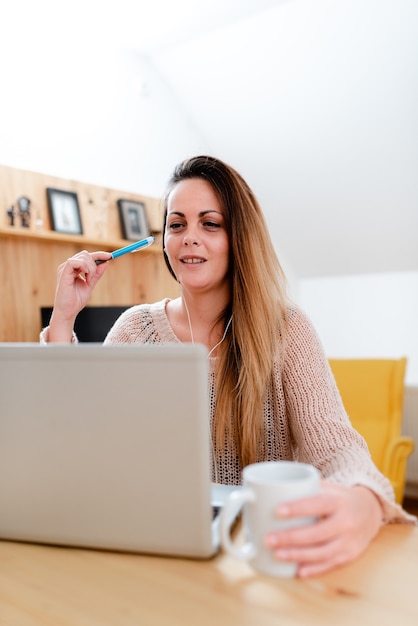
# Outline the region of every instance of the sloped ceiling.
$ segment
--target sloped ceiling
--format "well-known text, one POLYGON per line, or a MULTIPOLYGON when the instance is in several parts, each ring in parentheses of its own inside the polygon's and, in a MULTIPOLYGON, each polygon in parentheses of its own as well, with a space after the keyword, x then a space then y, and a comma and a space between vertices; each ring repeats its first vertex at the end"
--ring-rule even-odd
MULTIPOLYGON (((194 0, 127 0, 96 2, 74 0, 63 13, 64 3, 51 3, 47 16, 66 25, 72 16, 91 38, 109 39, 144 56, 167 83, 199 135, 204 138, 212 153, 231 163, 247 178, 261 201, 279 254, 283 257, 297 277, 418 270, 418 2, 411 0, 217 0, 202 2, 194 0)), ((31 8, 39 15, 45 2, 31 3, 31 8)))
MULTIPOLYGON (((297 276, 308 276, 418 270, 418 13, 418 2, 403 0, 297 0, 256 2, 229 3, 210 3, 210 22, 206 3, 193 3, 187 16, 194 28, 187 28, 177 40, 172 30, 173 43, 155 40, 141 49, 171 87, 197 129, 208 141, 213 153, 226 159, 245 175, 258 194, 268 218, 277 248, 288 259, 297 276)), ((177 10, 186 20, 187 12, 176 2, 177 10)))

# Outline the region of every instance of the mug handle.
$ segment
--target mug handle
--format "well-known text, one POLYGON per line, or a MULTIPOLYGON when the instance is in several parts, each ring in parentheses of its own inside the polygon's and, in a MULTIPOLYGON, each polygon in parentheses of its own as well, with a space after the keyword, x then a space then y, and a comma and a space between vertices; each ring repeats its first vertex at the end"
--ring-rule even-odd
POLYGON ((223 548, 233 557, 237 559, 247 561, 255 557, 256 551, 255 546, 247 540, 241 548, 236 548, 231 540, 231 529, 236 519, 244 504, 248 502, 254 502, 256 499, 255 493, 249 488, 245 488, 238 491, 233 491, 225 502, 220 514, 220 535, 223 548))

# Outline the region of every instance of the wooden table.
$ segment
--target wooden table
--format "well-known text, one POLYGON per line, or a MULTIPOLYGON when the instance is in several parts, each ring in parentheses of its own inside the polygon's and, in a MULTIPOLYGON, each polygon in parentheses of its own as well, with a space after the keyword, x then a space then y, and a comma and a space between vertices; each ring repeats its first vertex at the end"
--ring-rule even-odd
POLYGON ((416 626, 418 622, 418 527, 393 525, 384 528, 364 555, 354 563, 317 578, 306 580, 281 580, 255 574, 246 564, 235 561, 223 554, 210 561, 200 562, 177 559, 111 553, 6 542, 0 542, 0 626, 206 626, 304 626, 308 625, 391 626, 416 626))

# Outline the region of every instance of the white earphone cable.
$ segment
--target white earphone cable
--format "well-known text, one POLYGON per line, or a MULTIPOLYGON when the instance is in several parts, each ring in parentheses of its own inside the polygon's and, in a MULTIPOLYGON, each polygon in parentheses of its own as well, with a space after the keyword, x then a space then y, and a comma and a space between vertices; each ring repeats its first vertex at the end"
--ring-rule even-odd
MULTIPOLYGON (((215 459, 215 454, 213 442, 211 432, 209 432, 209 436, 211 449, 212 463, 213 471, 215 479, 215 483, 218 483, 218 479, 217 466, 215 459)), ((226 325, 224 332, 220 341, 208 352, 208 358, 214 351, 224 340, 227 334, 229 328, 232 322, 233 316, 232 313, 226 325)), ((191 320, 189 311, 186 299, 182 295, 182 300, 184 304, 187 316, 189 328, 191 339, 193 345, 195 343, 191 320)))

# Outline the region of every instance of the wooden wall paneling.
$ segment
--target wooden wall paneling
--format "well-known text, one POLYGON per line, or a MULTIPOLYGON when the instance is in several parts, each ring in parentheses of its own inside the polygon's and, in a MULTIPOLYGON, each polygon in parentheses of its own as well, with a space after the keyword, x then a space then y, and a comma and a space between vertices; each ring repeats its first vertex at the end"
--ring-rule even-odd
MULTIPOLYGON (((127 198, 144 201, 152 231, 162 230, 162 199, 143 196, 0 165, 0 341, 38 341, 41 323, 40 308, 53 305, 58 265, 82 249, 92 251, 101 249, 112 250, 128 243, 121 239, 121 227, 116 203, 118 198, 127 198), (83 230, 83 236, 62 235, 51 230, 47 204, 46 190, 47 186, 78 193, 83 230), (31 199, 32 217, 29 229, 22 228, 18 216, 14 228, 8 226, 7 210, 23 194, 31 199)), ((164 265, 160 239, 152 248, 120 258, 111 263, 92 295, 90 305, 113 305, 126 306, 159 300, 165 297, 176 297, 179 292, 178 286, 164 265)))
POLYGON ((0 243, 0 288, 1 298, 0 341, 37 341, 40 328, 40 307, 51 305, 54 297, 58 265, 63 261, 63 252, 67 258, 77 252, 78 247, 74 244, 50 243, 41 246, 36 239, 13 239, 1 238, 0 243))
MULTIPOLYGON (((124 198, 145 202, 149 224, 153 231, 160 231, 162 222, 161 199, 124 191, 116 190, 78 181, 69 180, 44 174, 12 168, 8 166, 0 165, 0 198, 1 204, 0 227, 8 226, 7 209, 12 205, 16 206, 16 202, 19 196, 24 195, 30 198, 31 202, 32 213, 30 229, 36 231, 51 231, 51 225, 47 204, 46 187, 52 187, 77 193, 84 235, 98 240, 121 239, 122 233, 117 204, 117 199, 124 198), (43 222, 37 224, 37 219, 43 222)), ((15 224, 21 224, 18 217, 15 224)))
MULTIPOLYGON (((1 304, 0 327, 0 341, 37 341, 40 329, 40 307, 53 306, 58 265, 80 250, 80 245, 76 243, 56 242, 41 242, 34 238, 13 238, 1 237, 0 242, 0 300, 1 304)), ((179 292, 178 285, 171 276, 166 268, 161 254, 144 251, 128 255, 111 262, 105 274, 94 290, 90 301, 90 305, 115 305, 124 306, 160 300, 164 297, 177 297, 179 292)))

